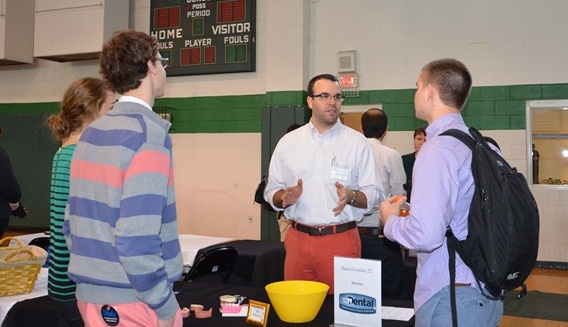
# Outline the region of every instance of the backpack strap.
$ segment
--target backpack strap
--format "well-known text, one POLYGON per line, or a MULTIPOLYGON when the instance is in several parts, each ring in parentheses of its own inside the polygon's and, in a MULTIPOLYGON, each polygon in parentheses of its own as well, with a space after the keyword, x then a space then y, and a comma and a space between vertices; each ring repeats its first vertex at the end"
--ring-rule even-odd
POLYGON ((486 145, 487 142, 484 136, 476 129, 474 127, 470 127, 469 130, 469 132, 476 141, 478 142, 486 145))
MULTIPOLYGON (((457 240, 449 226, 448 225, 446 232, 448 255, 449 253, 449 260, 448 267, 449 265, 450 283, 449 282, 450 290, 450 298, 452 318, 452 327, 458 327, 455 286, 455 276, 456 254, 457 240)), ((449 129, 439 135, 445 135, 455 137, 467 146, 473 151, 476 146, 476 142, 472 136, 458 129, 449 129)))
MULTIPOLYGON (((456 301, 455 285, 456 249, 458 240, 454 235, 450 227, 448 226, 446 232, 447 246, 449 257, 450 289, 450 296, 452 319, 452 327, 458 327, 456 301)), ((440 134, 455 137, 467 146, 474 152, 477 143, 481 138, 484 142, 483 136, 475 129, 472 126, 469 130, 471 135, 458 129, 450 129, 440 134)))
MULTIPOLYGON (((470 135, 458 129, 449 129, 440 134, 441 135, 445 135, 452 136, 456 138, 466 145, 473 151, 475 148, 476 144, 476 140, 470 135)), ((479 134, 478 130, 473 129, 478 133, 479 134)), ((471 130, 473 128, 470 128, 470 132, 471 130)))
POLYGON ((457 314, 456 302, 455 285, 455 264, 456 242, 457 240, 452 231, 448 225, 446 232, 447 246, 449 257, 450 289, 450 296, 452 319, 452 327, 458 327, 457 314))

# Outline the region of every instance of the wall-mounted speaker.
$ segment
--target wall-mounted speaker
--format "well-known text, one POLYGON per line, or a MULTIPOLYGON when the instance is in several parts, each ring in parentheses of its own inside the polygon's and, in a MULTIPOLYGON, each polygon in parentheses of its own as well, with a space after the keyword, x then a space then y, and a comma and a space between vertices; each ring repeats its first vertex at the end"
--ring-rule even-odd
POLYGON ((338 72, 342 73, 345 72, 356 72, 357 68, 356 67, 356 50, 352 50, 350 51, 341 51, 337 53, 337 68, 338 72))

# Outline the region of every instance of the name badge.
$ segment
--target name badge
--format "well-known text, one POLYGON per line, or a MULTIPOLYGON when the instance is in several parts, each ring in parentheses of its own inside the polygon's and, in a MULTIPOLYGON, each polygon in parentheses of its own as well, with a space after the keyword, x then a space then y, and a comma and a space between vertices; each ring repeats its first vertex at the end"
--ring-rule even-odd
POLYGON ((337 163, 333 160, 331 169, 330 178, 330 179, 337 180, 342 182, 346 182, 347 180, 348 175, 349 171, 349 167, 345 165, 341 165, 337 163))

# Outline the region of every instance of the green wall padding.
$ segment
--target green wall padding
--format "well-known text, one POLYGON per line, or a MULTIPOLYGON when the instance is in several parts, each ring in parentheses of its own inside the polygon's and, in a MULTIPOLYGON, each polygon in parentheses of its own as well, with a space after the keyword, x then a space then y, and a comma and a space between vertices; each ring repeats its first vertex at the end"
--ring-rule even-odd
MULTIPOLYGON (((266 107, 285 106, 306 106, 306 91, 282 91, 251 95, 177 98, 161 98, 155 100, 155 107, 167 107, 172 117, 172 133, 261 133, 261 110, 266 107)), ((474 126, 481 130, 508 130, 525 128, 525 100, 563 99, 568 97, 568 84, 539 84, 537 85, 519 85, 474 87, 463 113, 467 124, 474 126)), ((401 90, 376 90, 360 91, 358 97, 345 98, 344 105, 362 105, 380 103, 389 116, 389 131, 410 131, 424 122, 415 118, 413 101, 415 89, 403 89, 401 90)), ((58 103, 44 103, 0 104, 0 114, 13 114, 52 113, 58 110, 58 103)))
POLYGON ((50 174, 53 157, 59 146, 51 137, 51 133, 44 123, 49 114, 26 114, 24 115, 0 115, 0 123, 4 128, 4 132, 0 137, 0 143, 5 149, 10 157, 14 172, 20 184, 22 192, 22 202, 28 211, 28 215, 23 219, 16 217, 11 217, 10 226, 22 226, 41 227, 48 231, 50 216, 49 206, 50 198, 50 174))

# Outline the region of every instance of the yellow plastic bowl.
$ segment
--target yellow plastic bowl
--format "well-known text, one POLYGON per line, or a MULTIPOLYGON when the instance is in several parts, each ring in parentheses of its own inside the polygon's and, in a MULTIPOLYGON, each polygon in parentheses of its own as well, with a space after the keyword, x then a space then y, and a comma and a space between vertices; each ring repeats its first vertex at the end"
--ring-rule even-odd
POLYGON ((265 288, 271 303, 281 321, 292 323, 303 323, 312 321, 318 313, 322 305, 329 290, 329 285, 320 282, 297 280, 284 281, 276 282, 266 285, 265 288))

